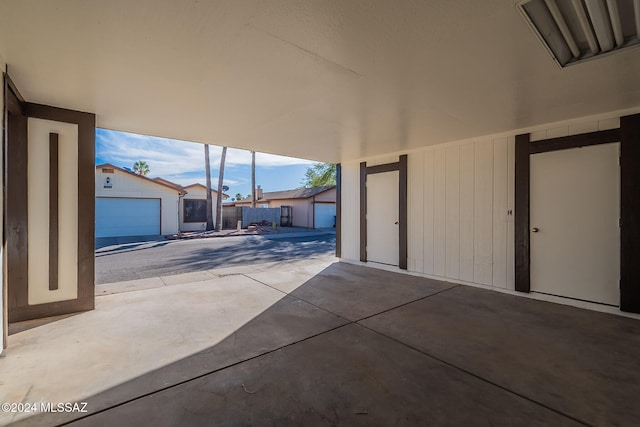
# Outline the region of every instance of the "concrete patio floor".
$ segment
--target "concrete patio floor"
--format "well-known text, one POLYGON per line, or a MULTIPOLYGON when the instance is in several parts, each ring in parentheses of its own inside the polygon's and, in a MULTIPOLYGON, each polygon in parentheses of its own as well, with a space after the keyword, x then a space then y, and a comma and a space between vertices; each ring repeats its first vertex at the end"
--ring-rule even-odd
POLYGON ((97 297, 97 309, 11 335, 6 355, 0 362, 2 402, 87 402, 88 413, 47 413, 25 418, 4 412, 0 421, 28 425, 275 425, 637 425, 640 419, 640 406, 634 402, 640 393, 640 324, 639 320, 349 264, 330 258, 302 262, 230 269, 182 277, 148 289, 141 288, 97 297))

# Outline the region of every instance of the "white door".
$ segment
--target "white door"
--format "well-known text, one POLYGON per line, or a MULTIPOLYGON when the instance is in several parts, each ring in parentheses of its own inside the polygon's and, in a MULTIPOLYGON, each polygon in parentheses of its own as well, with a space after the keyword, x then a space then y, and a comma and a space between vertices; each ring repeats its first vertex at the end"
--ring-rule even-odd
POLYGON ((397 266, 399 262, 399 171, 371 174, 367 175, 367 260, 397 266))
POLYGON ((317 201, 314 205, 314 228, 331 228, 335 226, 336 205, 332 203, 317 203, 317 201))
POLYGON ((136 236, 151 235, 160 235, 160 199, 120 198, 96 198, 96 237, 136 236))
POLYGON ((619 306, 620 246, 619 213, 619 143, 614 143, 531 155, 530 231, 531 245, 531 291, 619 306))

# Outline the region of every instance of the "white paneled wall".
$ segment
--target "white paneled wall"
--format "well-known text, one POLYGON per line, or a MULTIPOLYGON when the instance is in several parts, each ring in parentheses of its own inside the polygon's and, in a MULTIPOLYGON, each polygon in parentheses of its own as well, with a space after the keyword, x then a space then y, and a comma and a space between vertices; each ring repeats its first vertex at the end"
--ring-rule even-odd
POLYGON ((342 164, 341 176, 342 178, 342 193, 341 199, 342 220, 341 231, 342 257, 353 260, 359 260, 359 208, 359 163, 342 164))
MULTIPOLYGON (((513 151, 514 137, 435 147, 408 153, 408 201, 409 205, 408 256, 408 270, 432 276, 501 287, 513 286, 513 268, 508 267, 513 256, 513 245, 508 244, 508 237, 513 235, 513 223, 506 214, 509 209, 513 210, 513 195, 507 194, 514 189, 508 183, 508 178, 513 176, 513 156, 508 153, 513 151)), ((359 260, 359 163, 348 163, 342 165, 343 203, 342 254, 345 259, 359 260)), ((390 157, 388 162, 397 161, 397 157, 390 157)), ((382 163, 374 160, 367 165, 382 163)))
POLYGON ((513 236, 513 223, 507 215, 509 209, 513 210, 513 197, 509 195, 508 177, 513 175, 509 161, 509 145, 514 143, 514 138, 502 138, 431 148, 409 154, 409 196, 411 208, 409 218, 409 270, 433 276, 468 282, 505 287, 514 280, 508 278, 508 265, 513 256, 513 247, 508 245, 509 228, 513 236), (423 206, 423 211, 414 210, 413 206, 423 206))
MULTIPOLYGON (((432 277, 509 289, 514 289, 514 219, 515 135, 522 132, 514 132, 510 135, 481 138, 475 141, 464 141, 428 147, 408 153, 408 270, 432 277)), ((342 258, 350 260, 359 260, 359 161, 342 164, 342 258)), ((579 120, 534 129, 531 133, 531 141, 610 129, 619 127, 619 118, 604 115, 602 118, 579 120)), ((384 163, 398 161, 398 154, 366 159, 368 166, 384 163)))

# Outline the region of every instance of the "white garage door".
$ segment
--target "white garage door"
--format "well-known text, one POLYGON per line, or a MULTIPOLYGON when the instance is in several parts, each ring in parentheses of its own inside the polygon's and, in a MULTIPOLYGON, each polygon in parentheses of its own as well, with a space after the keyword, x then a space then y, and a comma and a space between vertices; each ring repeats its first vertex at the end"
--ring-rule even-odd
POLYGON ((96 237, 134 236, 149 235, 160 235, 160 199, 116 198, 96 198, 96 212, 95 216, 96 224, 96 237))
POLYGON ((314 224, 315 228, 329 228, 334 226, 335 222, 336 208, 336 204, 326 204, 316 203, 314 206, 314 224))

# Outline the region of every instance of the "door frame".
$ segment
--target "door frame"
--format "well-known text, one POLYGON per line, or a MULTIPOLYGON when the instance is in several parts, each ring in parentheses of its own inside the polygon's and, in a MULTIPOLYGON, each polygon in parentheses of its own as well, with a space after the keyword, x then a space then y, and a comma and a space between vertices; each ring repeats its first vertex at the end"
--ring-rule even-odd
POLYGON ((408 167, 408 155, 399 155, 399 161, 391 163, 369 166, 364 162, 360 162, 360 262, 367 262, 367 188, 366 184, 368 175, 371 174, 395 171, 399 171, 399 228, 399 259, 398 268, 407 270, 408 246, 408 192, 407 187, 408 167))
MULTIPOLYGON (((17 293, 9 299, 5 307, 9 323, 61 314, 90 310, 94 309, 95 287, 95 267, 94 263, 95 239, 95 118, 94 114, 37 104, 24 101, 7 73, 4 73, 5 95, 5 105, 10 105, 7 101, 19 103, 20 113, 24 118, 24 138, 27 138, 26 125, 28 117, 74 124, 78 126, 78 208, 77 279, 78 293, 75 299, 32 305, 28 305, 27 248, 26 243, 28 228, 26 216, 18 219, 20 229, 23 234, 17 247, 19 261, 25 261, 15 267, 19 268, 20 283, 15 288, 17 293), (9 100, 10 93, 13 97, 9 100)), ((16 169, 17 175, 13 173, 11 183, 8 179, 8 149, 10 142, 7 134, 3 147, 5 151, 4 165, 4 206, 5 228, 7 232, 4 236, 5 252, 4 275, 7 292, 10 285, 7 275, 10 267, 10 261, 7 250, 16 242, 9 241, 11 236, 7 202, 7 191, 16 180, 26 185, 27 168, 16 169)), ((14 192, 24 199, 20 202, 26 210, 26 186, 24 193, 14 192)), ((23 155, 26 162, 26 139, 23 155)))
POLYGON ((531 142, 529 133, 517 135, 515 141, 515 252, 515 291, 530 293, 530 155, 565 149, 620 142, 620 310, 629 312, 640 313, 640 265, 636 263, 640 255, 640 225, 635 219, 640 217, 640 176, 640 168, 636 168, 640 162, 640 114, 620 117, 620 128, 568 136, 541 140, 531 142))

